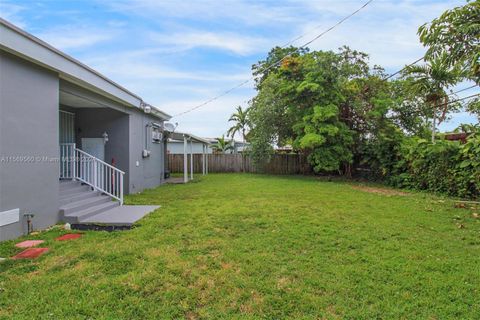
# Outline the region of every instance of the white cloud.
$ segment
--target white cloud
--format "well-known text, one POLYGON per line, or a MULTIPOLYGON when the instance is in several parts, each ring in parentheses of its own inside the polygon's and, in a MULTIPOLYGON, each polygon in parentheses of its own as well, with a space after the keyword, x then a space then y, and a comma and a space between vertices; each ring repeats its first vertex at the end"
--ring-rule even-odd
MULTIPOLYGON (((179 117, 174 117, 171 122, 179 122, 178 130, 181 131, 189 132, 206 137, 218 137, 226 133, 229 125, 227 121, 237 105, 244 105, 245 95, 239 93, 226 96, 222 100, 217 100, 194 112, 183 115, 179 117)), ((185 110, 190 107, 204 102, 204 99, 187 100, 183 99, 179 100, 167 102, 161 105, 160 107, 166 110, 171 110, 171 114, 175 114, 185 110)))
POLYGON ((198 47, 208 47, 232 52, 239 55, 248 55, 257 52, 263 52, 268 49, 267 40, 262 38, 247 36, 229 32, 188 31, 186 32, 179 32, 171 34, 151 34, 151 38, 160 45, 172 46, 177 50, 189 50, 198 47))
POLYGON ((26 23, 24 19, 21 17, 22 10, 23 11, 27 9, 23 6, 16 4, 4 1, 3 0, 0 4, 0 17, 17 26, 21 28, 26 28, 26 23))
MULTIPOLYGON (((363 51, 369 54, 371 63, 380 65, 391 71, 399 69, 421 57, 425 51, 419 41, 417 34, 418 27, 438 16, 445 10, 455 5, 454 3, 441 3, 421 1, 374 1, 359 13, 332 31, 313 43, 310 47, 316 50, 335 50, 343 45, 347 45, 354 49, 363 51)), ((321 25, 311 22, 301 25, 299 33, 304 33, 313 30, 306 39, 312 38, 315 34, 333 25, 339 18, 348 14, 355 8, 360 7, 361 3, 356 1, 309 1, 305 3, 318 15, 321 25)), ((462 2, 460 0, 456 0, 456 4, 462 2)))
POLYGON ((220 19, 224 19, 228 21, 240 21, 246 25, 258 25, 274 23, 283 23, 290 22, 297 19, 292 13, 292 7, 296 6, 295 1, 286 5, 277 5, 276 2, 240 1, 196 0, 198 1, 178 1, 138 0, 118 0, 107 3, 114 9, 123 12, 127 11, 143 16, 156 17, 160 16, 171 18, 177 18, 190 19, 198 21, 212 21, 220 19))
MULTIPOLYGON (((149 50, 143 51, 131 51, 81 59, 88 65, 141 96, 145 100, 170 114, 176 114, 193 106, 197 105, 252 77, 248 66, 244 68, 232 66, 230 72, 214 71, 202 71, 193 69, 186 71, 180 70, 180 66, 176 66, 155 57, 151 55, 149 50)), ((231 93, 240 97, 242 103, 254 94, 252 81, 231 93)), ((212 117, 218 121, 225 121, 214 111, 218 104, 211 103, 191 114, 196 117, 200 111, 214 112, 212 117)), ((230 95, 219 99, 220 104, 229 99, 230 95)))
POLYGON ((161 59, 156 59, 148 55, 141 56, 127 52, 122 53, 116 53, 113 55, 103 55, 99 57, 83 59, 87 64, 97 70, 113 78, 122 79, 134 79, 140 81, 163 80, 189 80, 199 82, 217 81, 220 82, 239 82, 247 79, 251 77, 247 67, 244 72, 239 72, 238 68, 232 68, 235 72, 226 73, 222 72, 208 72, 191 70, 189 71, 183 71, 173 66, 166 63, 164 64, 161 59))
POLYGON ((113 29, 95 29, 91 27, 86 27, 74 25, 68 26, 58 27, 44 31, 36 35, 41 39, 61 50, 82 49, 108 41, 115 37, 118 33, 113 29))
MULTIPOLYGON (((364 1, 299 1, 283 3, 264 2, 257 4, 247 1, 229 1, 225 2, 201 1, 190 3, 166 1, 133 0, 120 2, 131 11, 148 18, 156 16, 182 18, 167 28, 169 32, 156 31, 148 34, 153 40, 154 48, 143 48, 127 53, 128 59, 109 60, 120 65, 115 67, 104 62, 100 69, 110 70, 111 75, 125 80, 157 106, 171 114, 176 114, 189 108, 198 105, 250 77, 249 65, 245 65, 240 73, 237 66, 233 75, 219 71, 206 72, 194 67, 187 68, 174 64, 162 64, 151 58, 158 54, 167 55, 183 54, 186 60, 190 55, 183 51, 201 47, 214 48, 244 56, 267 51, 274 45, 283 44, 296 35, 307 33, 296 45, 300 45, 334 24, 340 19, 362 5, 364 1), (183 24, 184 19, 204 20, 221 25, 227 21, 228 29, 235 25, 232 32, 217 26, 208 31, 193 30, 183 24), (259 30, 268 31, 269 38, 251 36, 259 30), (284 32, 275 32, 280 25, 284 32), (252 25, 257 25, 252 31, 252 25)), ((407 1, 376 1, 355 16, 311 45, 311 49, 334 50, 345 44, 370 54, 372 64, 378 64, 392 72, 419 58, 424 52, 416 34, 418 26, 436 17, 454 4, 445 2, 407 1)), ((209 136, 219 136, 228 128, 227 120, 235 106, 252 97, 255 92, 251 89, 242 89, 212 102, 199 109, 175 119, 183 130, 209 136)))
MULTIPOLYGON (((0 8, 1 15, 16 23, 27 21, 36 27, 34 34, 55 46, 74 55, 79 59, 168 113, 175 114, 202 103, 249 78, 251 64, 264 57, 272 46, 281 45, 301 34, 307 33, 296 45, 303 44, 361 6, 367 0, 287 0, 281 1, 229 0, 225 1, 211 0, 182 1, 166 0, 127 0, 99 1, 97 5, 101 19, 89 17, 83 5, 71 6, 75 13, 66 15, 45 1, 41 10, 14 5, 6 9, 0 8)), ((416 34, 418 26, 440 15, 446 9, 465 2, 463 0, 375 0, 369 6, 323 37, 312 44, 311 49, 334 50, 345 44, 370 54, 372 64, 378 64, 387 68, 387 72, 395 71, 420 57, 424 51, 416 34)), ((236 106, 251 98, 255 93, 250 84, 195 111, 174 119, 180 123, 180 129, 204 136, 220 136, 228 127, 227 119, 236 106)))

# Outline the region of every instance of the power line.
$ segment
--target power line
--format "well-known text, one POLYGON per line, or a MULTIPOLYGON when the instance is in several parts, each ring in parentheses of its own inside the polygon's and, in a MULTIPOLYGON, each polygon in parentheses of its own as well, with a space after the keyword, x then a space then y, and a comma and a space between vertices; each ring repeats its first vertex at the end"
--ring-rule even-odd
POLYGON ((425 56, 422 56, 422 57, 407 65, 401 69, 385 78, 382 80, 387 80, 402 72, 405 69, 417 63, 423 59, 424 59, 425 56))
POLYGON ((461 101, 472 98, 478 96, 480 96, 480 93, 476 93, 478 94, 475 94, 465 97, 457 99, 450 101, 447 102, 436 106, 437 107, 439 107, 447 105, 461 101))
MULTIPOLYGON (((401 69, 385 78, 382 80, 387 80, 400 73, 405 69, 417 63, 423 59, 424 59, 424 56, 407 65, 401 69)), ((477 86, 476 84, 462 89, 461 89, 455 92, 453 92, 447 95, 449 96, 460 93, 461 92, 466 91, 473 88, 477 86)))
MULTIPOLYGON (((367 2, 361 7, 349 15, 345 17, 335 24, 315 37, 314 38, 296 49, 295 51, 298 51, 300 49, 307 47, 307 46, 326 34, 341 24, 345 21, 353 16, 364 8, 372 2, 374 0, 370 0, 367 2)), ((289 57, 291 57, 294 52, 293 52, 284 56, 280 59, 268 66, 261 70, 260 72, 264 72, 269 70, 277 66, 289 57)), ((255 77, 251 77, 250 80, 256 79, 255 78, 255 77)))
MULTIPOLYGON (((188 109, 187 110, 174 115, 171 117, 177 117, 193 111, 202 107, 218 99, 243 86, 249 82, 255 79, 254 76, 246 80, 216 96, 198 105, 188 109)), ((359 8, 350 14, 340 20, 335 24, 318 35, 295 50, 296 52, 300 49, 304 48, 337 27, 350 18, 356 14, 375 0, 369 0, 363 5, 359 8)), ((280 59, 268 66, 261 70, 261 72, 267 71, 276 66, 289 57, 293 54, 293 52, 286 55, 280 59)), ((303 34, 287 43, 282 47, 285 47, 298 40, 304 37, 307 34, 303 34)))
MULTIPOLYGON (((293 39, 282 45, 280 48, 284 48, 303 38, 307 35, 320 28, 323 27, 323 24, 321 24, 314 27, 308 31, 301 35, 296 37, 293 39)), ((373 1, 369 1, 356 11, 350 15, 344 18, 339 24, 341 23, 355 14, 369 4, 369 3, 373 1)))
POLYGON ((477 86, 478 85, 473 85, 469 87, 468 87, 452 93, 450 95, 456 94, 462 92, 473 88, 477 86))

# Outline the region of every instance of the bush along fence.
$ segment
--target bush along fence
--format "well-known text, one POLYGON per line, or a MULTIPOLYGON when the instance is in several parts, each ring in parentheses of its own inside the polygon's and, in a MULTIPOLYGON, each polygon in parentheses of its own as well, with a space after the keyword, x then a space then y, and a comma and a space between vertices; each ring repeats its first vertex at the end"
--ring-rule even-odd
POLYGON ((400 160, 394 165, 390 174, 387 178, 387 181, 394 186, 435 192, 465 199, 480 199, 480 135, 477 133, 471 135, 465 142, 455 141, 439 140, 434 144, 422 139, 406 139, 401 145, 399 149, 399 156, 400 160))
MULTIPOLYGON (((208 171, 215 173, 237 172, 262 173, 283 175, 292 174, 311 174, 312 172, 310 164, 305 156, 297 154, 278 154, 272 155, 269 161, 262 165, 261 171, 255 167, 251 158, 240 154, 208 154, 208 171)), ((168 166, 171 173, 183 173, 183 154, 168 154, 168 166)), ((202 172, 202 154, 194 154, 193 160, 194 172, 202 172)), ((188 156, 188 165, 190 169, 190 156, 188 156)))

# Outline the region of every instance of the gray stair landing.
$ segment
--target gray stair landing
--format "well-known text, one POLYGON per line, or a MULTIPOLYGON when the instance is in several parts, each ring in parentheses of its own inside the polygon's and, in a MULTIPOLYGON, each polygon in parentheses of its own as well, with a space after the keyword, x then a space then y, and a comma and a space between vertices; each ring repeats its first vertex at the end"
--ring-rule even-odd
POLYGON ((122 206, 119 206, 95 215, 80 220, 80 222, 76 224, 72 224, 72 228, 86 230, 84 229, 103 230, 130 229, 133 225, 133 224, 148 214, 161 207, 159 206, 137 205, 126 205, 122 206))

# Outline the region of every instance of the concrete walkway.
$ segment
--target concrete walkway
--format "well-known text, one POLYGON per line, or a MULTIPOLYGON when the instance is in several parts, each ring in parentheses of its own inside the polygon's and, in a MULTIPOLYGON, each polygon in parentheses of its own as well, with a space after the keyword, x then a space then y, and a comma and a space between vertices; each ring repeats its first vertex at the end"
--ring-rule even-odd
POLYGON ((181 184, 185 183, 183 177, 172 177, 168 178, 165 182, 168 184, 181 184))

